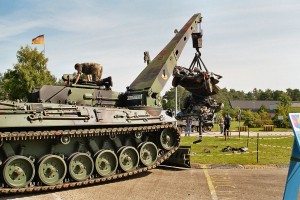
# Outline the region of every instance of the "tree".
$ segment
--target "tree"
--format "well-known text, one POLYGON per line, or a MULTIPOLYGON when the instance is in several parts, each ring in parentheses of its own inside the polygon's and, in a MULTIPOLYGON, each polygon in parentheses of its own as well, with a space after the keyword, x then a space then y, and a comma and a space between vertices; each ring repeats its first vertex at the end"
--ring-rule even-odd
POLYGON ((245 98, 247 99, 245 100, 255 100, 255 96, 254 95, 252 92, 249 92, 247 93, 245 98))
POLYGON ((286 128, 284 127, 289 127, 288 115, 288 111, 291 105, 291 98, 288 94, 284 93, 282 93, 279 97, 280 103, 278 105, 276 110, 276 114, 273 119, 274 124, 278 126, 276 127, 281 127, 286 128), (278 116, 282 116, 283 119, 279 119, 278 116))
POLYGON ((273 100, 273 91, 269 89, 268 89, 264 91, 261 91, 260 89, 260 94, 258 98, 258 100, 273 100))
POLYGON ((256 120, 260 119, 259 116, 259 114, 255 112, 253 112, 250 110, 244 110, 246 111, 242 111, 242 120, 244 120, 244 125, 250 127, 256 127, 255 122, 256 120))
POLYGON ((283 91, 279 90, 275 90, 273 93, 273 100, 279 101, 280 97, 280 95, 284 93, 283 91))
MULTIPOLYGON (((163 97, 166 101, 163 101, 163 108, 166 109, 175 109, 175 89, 173 86, 171 89, 167 91, 163 97)), ((178 86, 177 89, 178 109, 179 110, 181 110, 184 106, 184 101, 186 98, 190 93, 182 87, 180 86, 178 86)))
POLYGON ((50 72, 47 68, 47 64, 48 60, 42 52, 38 52, 36 48, 32 49, 31 47, 27 46, 25 47, 21 47, 18 51, 16 56, 17 56, 18 63, 13 66, 13 70, 9 70, 4 74, 3 81, 3 87, 9 99, 14 100, 18 99, 22 99, 26 100, 33 89, 41 87, 42 85, 51 84, 51 85, 56 83, 56 79, 50 72))
POLYGON ((287 92, 288 96, 290 96, 293 101, 299 101, 300 99, 300 90, 298 89, 293 89, 290 88, 286 89, 286 94, 287 92))
POLYGON ((267 112, 267 109, 265 105, 263 103, 257 112, 259 113, 266 112, 267 112))
POLYGON ((6 99, 6 95, 3 85, 3 75, 4 74, 0 73, 0 100, 2 100, 6 99))
POLYGON ((287 94, 284 93, 280 95, 279 100, 281 105, 285 107, 285 112, 287 115, 288 109, 291 105, 291 100, 292 100, 290 96, 287 94))

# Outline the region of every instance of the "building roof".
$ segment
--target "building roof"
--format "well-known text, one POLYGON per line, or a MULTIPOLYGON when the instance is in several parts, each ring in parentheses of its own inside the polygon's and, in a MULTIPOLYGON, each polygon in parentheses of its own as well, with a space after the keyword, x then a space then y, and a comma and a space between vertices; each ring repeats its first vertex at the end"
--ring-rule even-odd
MULTIPOLYGON (((231 100, 233 101, 229 101, 231 108, 234 109, 237 107, 243 110, 251 110, 255 111, 260 109, 260 108, 263 104, 267 109, 271 110, 275 110, 280 101, 256 100, 231 100)), ((300 101, 292 101, 291 103, 291 107, 300 107, 300 101)))
POLYGON ((300 107, 300 101, 292 101, 291 103, 291 107, 300 107))
POLYGON ((235 109, 237 107, 243 110, 258 110, 260 109, 262 105, 266 106, 264 107, 270 110, 275 110, 277 107, 277 103, 278 105, 279 101, 272 101, 254 100, 233 100, 229 102, 231 107, 231 108, 235 109))

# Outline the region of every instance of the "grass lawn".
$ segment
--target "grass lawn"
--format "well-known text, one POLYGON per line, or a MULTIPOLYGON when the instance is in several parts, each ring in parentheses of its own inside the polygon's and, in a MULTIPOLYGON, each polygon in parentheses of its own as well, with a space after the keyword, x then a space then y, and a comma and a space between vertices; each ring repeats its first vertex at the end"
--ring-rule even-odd
POLYGON ((223 137, 204 137, 202 142, 197 144, 193 144, 191 143, 199 138, 197 137, 181 137, 181 145, 191 146, 191 163, 206 164, 243 164, 245 165, 250 164, 259 164, 263 165, 274 164, 289 164, 292 149, 293 141, 294 140, 293 136, 268 136, 260 137, 259 140, 258 163, 257 162, 257 137, 250 137, 248 145, 248 153, 242 153, 220 152, 224 147, 229 146, 236 148, 247 147, 247 137, 242 137, 239 140, 238 136, 233 136, 225 141, 223 137), (204 150, 209 150, 211 153, 205 153, 204 150))

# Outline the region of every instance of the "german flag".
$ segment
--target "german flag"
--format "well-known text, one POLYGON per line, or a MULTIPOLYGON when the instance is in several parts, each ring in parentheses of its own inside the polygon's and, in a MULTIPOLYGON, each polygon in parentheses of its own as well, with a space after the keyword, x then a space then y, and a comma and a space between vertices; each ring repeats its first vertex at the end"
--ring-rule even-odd
POLYGON ((44 35, 40 35, 32 39, 32 44, 44 44, 44 35))

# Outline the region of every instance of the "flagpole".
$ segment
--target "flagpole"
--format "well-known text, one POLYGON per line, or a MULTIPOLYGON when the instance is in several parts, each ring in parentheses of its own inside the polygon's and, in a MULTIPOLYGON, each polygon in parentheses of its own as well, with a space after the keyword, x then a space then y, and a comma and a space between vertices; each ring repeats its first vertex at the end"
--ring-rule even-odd
POLYGON ((45 43, 44 34, 42 35, 40 35, 32 39, 32 44, 43 44, 44 46, 44 48, 42 52, 43 52, 43 53, 45 57, 45 43))
MULTIPOLYGON (((45 55, 45 38, 44 40, 44 48, 43 53, 44 51, 44 57, 45 55)), ((44 36, 45 37, 45 34, 43 34, 44 36)))

